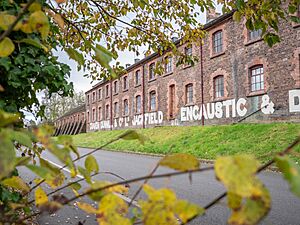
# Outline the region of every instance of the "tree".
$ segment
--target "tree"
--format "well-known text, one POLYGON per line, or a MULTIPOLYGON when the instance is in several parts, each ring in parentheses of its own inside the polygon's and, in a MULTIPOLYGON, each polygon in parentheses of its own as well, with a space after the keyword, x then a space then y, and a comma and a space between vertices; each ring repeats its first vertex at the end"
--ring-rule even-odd
MULTIPOLYGON (((21 116, 0 111, 0 179, 1 189, 12 190, 15 195, 5 201, 0 197, 5 206, 0 208, 0 223, 22 224, 29 218, 42 212, 53 213, 65 205, 86 196, 100 203, 97 209, 83 202, 77 203, 79 207, 88 213, 96 214, 99 224, 134 224, 138 223, 151 224, 185 224, 202 214, 227 195, 228 206, 232 212, 229 224, 257 224, 270 210, 270 196, 267 190, 256 175, 274 162, 290 185, 291 190, 295 195, 300 196, 300 168, 288 156, 300 141, 299 137, 285 149, 264 165, 260 166, 257 160, 247 155, 221 157, 216 160, 214 167, 201 168, 198 160, 190 155, 181 153, 167 156, 161 159, 149 175, 113 183, 105 181, 92 181, 91 177, 101 172, 93 153, 118 140, 136 140, 142 143, 147 140, 135 131, 127 131, 86 154, 80 155, 69 137, 63 136, 56 139, 50 138, 53 131, 49 126, 34 128, 33 134, 13 127, 21 116), (151 179, 201 172, 213 169, 217 177, 227 190, 207 205, 202 207, 177 198, 174 192, 167 188, 155 190, 146 183, 151 179), (144 181, 133 198, 143 189, 147 195, 147 199, 139 201, 141 213, 132 212, 122 199, 114 195, 113 192, 126 193, 128 183, 144 181), (25 166, 39 177, 35 186, 29 187, 15 172, 15 167, 25 166), (41 154, 46 148, 60 161, 66 165, 58 170, 42 158, 41 154), (72 178, 80 174, 84 177, 78 181, 64 184, 65 177, 62 171, 66 166, 70 169, 72 178), (55 194, 52 201, 48 197, 66 188, 70 188, 76 193, 72 198, 55 194), (160 165, 176 170, 170 173, 153 175, 160 165), (45 182, 54 190, 47 194, 40 185, 45 182), (86 181, 89 186, 89 190, 81 190, 80 181, 86 181), (28 207, 35 203, 40 212, 32 213, 28 207), (76 166, 75 161, 85 158, 85 167, 76 166), (17 217, 18 209, 28 213, 21 218, 17 217), (31 201, 26 198, 33 191, 36 197, 31 201), (16 150, 21 151, 22 157, 16 157, 16 150), (73 152, 77 158, 70 157, 73 152)), ((137 51, 136 47, 147 43, 150 49, 162 54, 168 50, 179 57, 185 57, 177 49, 177 45, 170 40, 170 36, 174 33, 178 35, 182 43, 199 41, 205 33, 197 21, 197 6, 202 11, 213 7, 212 1, 190 0, 176 1, 168 0, 94 1, 56 0, 59 5, 53 5, 53 1, 41 1, 41 3, 30 0, 21 8, 22 1, 2 1, 2 11, 0 15, 0 26, 2 30, 0 38, 0 52, 1 60, 7 60, 9 56, 15 65, 20 52, 26 54, 34 49, 43 50, 56 46, 54 40, 58 40, 59 45, 74 59, 79 62, 79 67, 87 68, 95 72, 99 72, 94 63, 98 62, 103 71, 102 76, 107 72, 113 77, 122 70, 117 63, 114 69, 109 64, 112 58, 116 58, 117 50, 129 49, 137 51), (57 24, 49 23, 49 15, 57 24), (127 22, 125 15, 133 15, 127 22), (105 48, 100 44, 105 40, 105 48), (30 47, 22 43, 33 45, 30 47), (122 30, 117 30, 123 25, 122 30)), ((238 20, 245 17, 247 27, 251 29, 261 28, 266 42, 271 45, 279 41, 277 34, 277 26, 279 18, 297 19, 290 16, 299 5, 299 0, 288 1, 286 6, 280 1, 265 1, 247 0, 228 1, 222 0, 224 12, 234 11, 234 18, 238 20)), ((57 76, 54 80, 48 81, 52 76, 51 68, 48 75, 41 80, 53 84, 53 90, 59 89, 60 85, 67 89, 63 76, 57 76)), ((15 86, 4 85, 1 80, 0 92, 11 92, 15 86)), ((26 68, 32 61, 24 57, 18 66, 26 68)), ((35 87, 36 77, 29 77, 29 83, 39 91, 41 86, 35 87)), ((60 64, 48 53, 48 58, 54 67, 60 64)), ((46 60, 41 62, 41 69, 48 65, 46 60)), ((24 99, 16 99, 18 106, 24 99)), ((10 99, 7 104, 13 104, 10 99)), ((17 79, 24 74, 20 73, 17 79)))
MULTIPOLYGON (((0 92, 0 108, 8 112, 20 112, 21 109, 33 112, 37 112, 37 116, 43 116, 45 106, 41 106, 37 97, 37 93, 46 90, 49 94, 58 93, 62 96, 68 96, 72 94, 73 86, 66 80, 70 75, 70 69, 68 65, 57 61, 57 57, 53 56, 50 50, 52 48, 56 48, 57 44, 53 38, 44 35, 46 45, 40 44, 40 35, 35 33, 29 32, 31 28, 28 27, 28 16, 26 15, 18 25, 19 29, 15 29, 9 36, 4 38, 0 44, 1 48, 0 69, 0 84, 4 91, 0 92), (14 39, 14 44, 10 41, 14 39)), ((12 15, 19 13, 21 3, 26 3, 26 1, 19 1, 10 3, 11 1, 5 0, 0 2, 0 28, 3 36, 3 31, 7 30, 9 25, 16 17, 12 15)), ((33 5, 29 10, 34 15, 29 18, 33 24, 40 19, 33 5)), ((49 31, 53 32, 58 28, 48 24, 49 31)))
POLYGON ((85 95, 83 91, 79 92, 74 91, 73 95, 68 97, 61 97, 61 96, 57 94, 52 94, 50 97, 47 91, 44 96, 42 102, 42 103, 45 107, 45 120, 49 122, 52 122, 66 113, 72 109, 81 105, 85 104, 85 95))

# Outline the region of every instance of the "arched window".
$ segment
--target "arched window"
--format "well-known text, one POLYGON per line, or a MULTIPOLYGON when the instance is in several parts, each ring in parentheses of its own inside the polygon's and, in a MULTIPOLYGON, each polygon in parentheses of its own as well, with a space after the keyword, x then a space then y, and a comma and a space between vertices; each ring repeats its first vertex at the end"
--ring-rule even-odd
POLYGON ((101 87, 98 91, 98 99, 101 100, 102 98, 102 91, 101 87))
POLYGON ((250 71, 251 86, 251 90, 252 92, 262 90, 264 89, 264 70, 263 65, 256 65, 258 66, 251 67, 249 73, 250 71))
POLYGON ((155 79, 155 74, 154 70, 155 66, 155 63, 151 63, 149 67, 149 80, 151 80, 155 79))
POLYGON ((172 61, 172 56, 169 56, 165 58, 166 62, 165 63, 165 73, 167 74, 172 72, 172 65, 173 61, 172 63, 173 59, 172 61))
POLYGON ((224 97, 224 76, 222 75, 220 75, 214 78, 214 98, 219 98, 224 97))
POLYGON ((124 114, 125 116, 129 114, 129 108, 128 99, 125 99, 123 103, 124 105, 124 114))
POLYGON ((102 119, 102 108, 100 107, 98 107, 98 120, 101 121, 102 119))
POLYGON ((118 81, 114 81, 114 94, 118 93, 118 81))
POLYGON ((128 78, 129 77, 125 76, 123 78, 123 90, 128 90, 128 85, 129 87, 128 82, 128 78))
POLYGON ((135 84, 136 86, 141 84, 141 75, 140 70, 137 70, 135 73, 135 84))
POLYGON ((119 113, 119 107, 118 102, 115 102, 114 105, 114 117, 117 117, 119 113))
POLYGON ((156 109, 156 92, 155 91, 151 91, 150 94, 150 108, 149 106, 150 110, 151 111, 155 111, 156 109))
POLYGON ((141 97, 142 96, 138 95, 136 97, 136 106, 135 104, 136 108, 136 113, 141 113, 141 97))
POLYGON ((213 35, 213 53, 221 53, 223 50, 223 35, 222 30, 218 30, 220 31, 216 31, 213 35))
POLYGON ((186 104, 192 104, 193 102, 193 84, 188 84, 187 83, 185 92, 186 98, 186 104))
POLYGON ((110 113, 109 106, 108 103, 105 107, 105 118, 108 119, 110 118, 110 113))
POLYGON ((106 98, 109 97, 109 85, 106 85, 106 90, 105 88, 106 92, 105 90, 106 93, 105 94, 106 98))

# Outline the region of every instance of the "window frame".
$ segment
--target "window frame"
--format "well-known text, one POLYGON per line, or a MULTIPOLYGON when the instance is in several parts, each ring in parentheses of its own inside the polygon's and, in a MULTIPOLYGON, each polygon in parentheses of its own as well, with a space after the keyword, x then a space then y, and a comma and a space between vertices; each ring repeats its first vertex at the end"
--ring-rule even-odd
POLYGON ((262 31, 262 29, 257 29, 259 30, 248 30, 248 35, 247 33, 248 37, 248 40, 249 42, 261 39, 262 31))
POLYGON ((214 55, 222 53, 224 50, 223 35, 224 37, 223 32, 223 30, 219 30, 215 31, 212 35, 212 45, 213 51, 212 51, 214 55), (218 35, 219 34, 221 35, 218 35))
POLYGON ((124 116, 128 116, 129 114, 129 100, 128 99, 124 99, 123 102, 123 110, 124 108, 123 114, 124 116), (126 101, 126 105, 125 103, 126 101))
POLYGON ((99 89, 98 90, 98 100, 102 100, 102 88, 101 88, 99 89))
POLYGON ((125 91, 129 89, 128 76, 127 75, 123 77, 123 90, 125 91))
POLYGON ((164 67, 165 71, 165 74, 169 74, 173 72, 173 58, 172 56, 169 56, 165 57, 166 62, 165 65, 165 69, 164 67))
POLYGON ((119 113, 119 106, 118 102, 114 102, 113 105, 114 106, 113 110, 113 114, 114 118, 118 117, 119 113))
POLYGON ((149 80, 149 81, 154 80, 155 80, 155 70, 154 72, 155 63, 151 63, 149 66, 149 78, 148 76, 149 80))
POLYGON ((225 92, 224 79, 224 75, 218 75, 213 78, 214 94, 214 99, 218 99, 226 97, 225 96, 225 92))
POLYGON ((135 112, 136 114, 140 114, 141 112, 141 108, 142 104, 141 99, 141 95, 136 95, 135 98, 135 112), (139 102, 138 100, 139 98, 139 102))
POLYGON ((110 94, 109 92, 110 92, 109 88, 110 90, 109 85, 106 85, 105 88, 105 97, 108 98, 110 94))
POLYGON ((141 70, 137 70, 136 72, 135 70, 135 86, 137 86, 141 85, 141 70))
POLYGON ((109 104, 106 104, 105 107, 105 118, 106 120, 110 119, 110 108, 109 104))
POLYGON ((114 94, 117 94, 118 92, 118 81, 117 80, 113 82, 113 88, 114 94))
POLYGON ((257 64, 259 65, 255 65, 249 68, 250 86, 250 91, 251 93, 255 92, 264 91, 265 89, 265 70, 263 65, 261 64, 257 64), (256 74, 258 68, 259 69, 260 69, 259 73, 256 74), (257 89, 257 84, 259 84, 258 86, 261 88, 257 89), (257 82, 257 77, 259 77, 258 81, 257 82), (253 80, 253 76, 254 78, 254 83, 253 80), (255 71, 255 73, 252 72, 255 71), (262 68, 262 73, 261 71, 262 68), (254 86, 254 90, 253 88, 254 86))
POLYGON ((185 104, 187 105, 194 104, 194 87, 193 83, 189 83, 185 85, 185 104), (191 89, 191 90, 188 89, 192 88, 191 89))
POLYGON ((98 108, 98 121, 101 121, 102 119, 102 108, 100 105, 98 108))
POLYGON ((156 99, 157 95, 156 97, 156 92, 157 91, 153 90, 149 92, 149 111, 154 112, 152 111, 156 111, 157 107, 157 103, 156 99))

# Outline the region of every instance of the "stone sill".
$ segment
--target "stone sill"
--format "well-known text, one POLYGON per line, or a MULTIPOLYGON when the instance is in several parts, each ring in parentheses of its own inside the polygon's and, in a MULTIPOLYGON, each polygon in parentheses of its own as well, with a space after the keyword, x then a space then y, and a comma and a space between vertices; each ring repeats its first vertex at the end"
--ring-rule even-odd
POLYGON ((162 76, 165 77, 173 74, 173 70, 172 72, 167 73, 162 76))
POLYGON ((225 51, 223 51, 219 53, 214 53, 214 54, 210 56, 210 59, 216 58, 220 56, 225 55, 225 51))
POLYGON ((255 43, 259 42, 263 40, 262 38, 256 38, 258 39, 250 40, 246 43, 243 45, 248 46, 255 43))
POLYGON ((256 91, 249 93, 248 93, 246 97, 251 97, 263 95, 267 93, 265 90, 259 90, 261 91, 256 91))
POLYGON ((156 78, 150 80, 148 80, 148 84, 149 83, 156 81, 156 78))

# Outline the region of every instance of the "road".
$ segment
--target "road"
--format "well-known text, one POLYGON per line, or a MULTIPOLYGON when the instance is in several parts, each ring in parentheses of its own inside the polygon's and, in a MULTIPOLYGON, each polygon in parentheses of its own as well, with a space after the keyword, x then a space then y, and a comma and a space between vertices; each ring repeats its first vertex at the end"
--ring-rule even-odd
MULTIPOLYGON (((270 192, 272 197, 272 208, 268 216, 259 224, 270 225, 300 225, 300 199, 291 194, 287 184, 282 178, 281 174, 268 171, 266 171, 259 175, 259 176, 270 192)), ((170 178, 161 178, 148 182, 155 187, 168 187, 174 190, 179 198, 186 199, 194 203, 204 206, 221 193, 225 191, 223 187, 215 178, 213 171, 207 171, 200 174, 194 174, 191 183, 186 175, 182 175, 170 178)), ((101 150, 93 154, 98 162, 101 171, 109 171, 117 174, 126 179, 147 175, 152 170, 156 163, 161 158, 150 156, 101 150)), ((39 224, 78 224, 79 221, 85 224, 96 224, 95 217, 86 214, 73 205, 60 210, 57 214, 51 215, 43 215, 37 218, 39 224)), ((194 220, 191 224, 202 224, 217 225, 226 224, 227 218, 231 215, 226 206, 226 199, 207 211, 205 215, 194 220)), ((25 178, 29 182, 35 176, 26 169, 22 168, 20 171, 21 176, 25 178)), ((58 165, 62 165, 56 158, 46 151, 42 156, 49 161, 58 165)), ((107 175, 96 175, 93 180, 103 180, 118 181, 118 179, 107 175)), ((138 183, 131 185, 128 198, 130 198, 138 187, 138 183)), ((159 168, 157 174, 172 171, 166 168, 159 168)), ((91 149, 79 148, 80 154, 84 154, 91 149)), ((63 192, 68 198, 74 194, 67 190, 63 192)), ((76 165, 84 165, 84 160, 79 160, 76 165)), ((140 198, 145 198, 145 194, 141 193, 140 198)), ((84 198, 80 201, 90 201, 84 198)), ((87 185, 83 184, 83 190, 87 185)), ((68 176, 68 172, 64 173, 68 176)))

